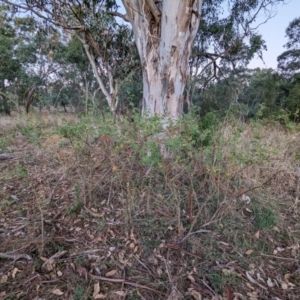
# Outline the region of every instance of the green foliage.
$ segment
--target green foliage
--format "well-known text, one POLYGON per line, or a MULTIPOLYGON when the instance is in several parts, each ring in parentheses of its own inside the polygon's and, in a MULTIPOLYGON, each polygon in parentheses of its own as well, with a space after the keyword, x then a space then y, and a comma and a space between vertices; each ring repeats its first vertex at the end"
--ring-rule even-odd
POLYGON ((266 207, 258 207, 254 209, 254 220, 255 226, 259 229, 269 229, 273 227, 277 224, 278 218, 278 217, 275 211, 270 208, 266 207))
POLYGON ((87 299, 85 288, 81 285, 76 285, 76 286, 73 297, 74 300, 80 300, 87 299))
POLYGON ((17 130, 27 137, 30 143, 37 144, 39 144, 40 141, 39 140, 42 135, 42 130, 44 126, 43 122, 39 119, 34 117, 35 116, 30 116, 26 125, 17 125, 17 130))
POLYGON ((229 284, 233 286, 240 286, 242 282, 241 278, 238 276, 234 274, 230 274, 226 275, 219 272, 215 272, 207 275, 209 281, 213 288, 217 293, 222 294, 224 291, 226 284, 229 284))
POLYGON ((198 117, 194 114, 191 114, 184 117, 184 127, 183 136, 187 143, 191 144, 195 147, 206 147, 212 145, 217 129, 219 122, 219 117, 217 112, 211 111, 206 114, 202 117, 198 117))
POLYGON ((19 181, 20 180, 27 178, 27 168, 26 170, 25 166, 19 165, 18 167, 17 165, 14 171, 15 175, 19 181))
POLYGON ((76 185, 74 189, 74 203, 66 208, 66 212, 71 215, 74 214, 76 215, 79 214, 84 205, 84 204, 81 199, 80 194, 80 189, 78 185, 76 185))

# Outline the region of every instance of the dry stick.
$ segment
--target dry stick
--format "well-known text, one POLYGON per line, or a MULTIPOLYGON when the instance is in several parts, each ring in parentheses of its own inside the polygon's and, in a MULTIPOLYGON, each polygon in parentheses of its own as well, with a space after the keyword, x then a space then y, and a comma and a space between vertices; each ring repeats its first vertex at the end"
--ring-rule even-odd
POLYGON ((49 202, 51 202, 53 199, 53 195, 55 191, 58 186, 58 185, 60 182, 65 176, 67 171, 65 171, 65 172, 60 178, 57 182, 55 186, 52 190, 49 198, 49 202))
POLYGON ((177 244, 167 244, 166 247, 170 249, 178 250, 188 255, 202 260, 203 258, 204 257, 197 254, 193 253, 183 249, 177 244))
POLYGON ((22 225, 14 229, 10 230, 2 229, 0 227, 0 232, 4 232, 5 233, 10 232, 8 233, 13 233, 22 229, 25 228, 25 225, 22 225))
POLYGON ((149 272, 149 274, 157 280, 157 278, 149 268, 140 260, 139 260, 137 256, 135 255, 134 257, 137 261, 139 263, 149 272))
POLYGON ((15 156, 13 154, 9 153, 4 153, 0 154, 0 160, 4 160, 13 159, 15 156))
POLYGON ((137 288, 145 289, 161 295, 164 296, 166 296, 166 294, 151 288, 137 283, 126 280, 127 279, 110 278, 89 274, 92 279, 100 280, 104 281, 117 283, 121 283, 133 286, 137 288))
POLYGON ((235 197, 237 199, 243 195, 254 190, 262 187, 268 183, 270 181, 277 175, 281 172, 283 171, 281 170, 277 172, 276 173, 269 177, 270 178, 265 181, 265 182, 258 186, 256 186, 247 190, 242 193, 241 193, 235 197))
MULTIPOLYGON (((262 187, 266 184, 273 179, 273 177, 282 172, 281 170, 274 174, 268 179, 263 183, 260 185, 247 190, 240 194, 235 197, 237 199, 242 196, 242 195, 254 190, 262 187)), ((226 201, 226 199, 224 199, 221 203, 219 207, 214 214, 210 221, 200 226, 200 228, 205 227, 219 220, 215 219, 218 214, 226 201)), ((197 214, 194 219, 191 225, 190 229, 188 233, 181 241, 182 242, 184 242, 192 233, 193 235, 192 230, 200 213, 201 213, 201 210, 199 209, 197 214)), ((194 232, 197 233, 199 232, 194 232)))
POLYGON ((13 259, 15 261, 20 260, 18 259, 24 258, 30 261, 31 259, 32 261, 32 257, 30 255, 26 254, 19 254, 15 255, 15 254, 4 253, 0 253, 0 258, 9 259, 13 259))
POLYGON ((297 259, 291 258, 280 257, 280 256, 269 255, 262 253, 261 254, 262 256, 266 256, 267 257, 279 259, 283 260, 292 261, 298 261, 297 259))
POLYGON ((43 263, 42 267, 45 267, 48 263, 52 263, 52 261, 56 258, 58 258, 62 256, 66 253, 68 252, 65 250, 64 251, 60 251, 56 253, 53 255, 43 263))

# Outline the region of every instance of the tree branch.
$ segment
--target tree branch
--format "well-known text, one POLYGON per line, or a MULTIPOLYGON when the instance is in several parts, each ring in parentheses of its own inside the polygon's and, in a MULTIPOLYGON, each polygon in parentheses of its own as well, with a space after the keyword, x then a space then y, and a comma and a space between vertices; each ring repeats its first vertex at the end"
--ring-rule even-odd
POLYGON ((160 21, 161 12, 160 11, 155 4, 154 0, 144 0, 148 6, 148 7, 150 11, 154 17, 157 23, 161 22, 160 21))
POLYGON ((127 22, 130 22, 128 15, 126 13, 125 15, 118 12, 108 11, 107 14, 119 17, 120 18, 127 22))

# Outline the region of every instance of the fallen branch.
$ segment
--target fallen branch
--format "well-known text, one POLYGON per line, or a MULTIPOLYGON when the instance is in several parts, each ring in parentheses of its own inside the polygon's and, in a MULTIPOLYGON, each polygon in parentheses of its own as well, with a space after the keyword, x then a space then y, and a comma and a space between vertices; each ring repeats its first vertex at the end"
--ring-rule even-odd
POLYGON ((13 154, 9 153, 4 153, 0 154, 0 160, 6 160, 11 159, 15 157, 13 154))
POLYGON ((111 278, 105 277, 89 274, 92 279, 104 281, 111 282, 120 283, 133 286, 137 288, 145 289, 161 295, 165 297, 167 295, 161 292, 146 286, 133 282, 126 280, 127 279, 111 278))
POLYGON ((4 229, 0 228, 0 232, 6 233, 10 232, 8 233, 13 233, 18 231, 26 227, 24 226, 26 225, 22 225, 18 227, 10 230, 6 229, 4 229))
POLYGON ((166 247, 170 249, 177 250, 178 250, 190 256, 197 258, 201 260, 203 259, 203 256, 190 252, 181 248, 179 245, 175 244, 167 244, 166 247))
POLYGON ((27 260, 31 261, 32 259, 32 257, 30 255, 26 254, 16 254, 4 253, 0 253, 0 258, 8 259, 12 259, 12 260, 16 261, 20 259, 25 258, 27 260))

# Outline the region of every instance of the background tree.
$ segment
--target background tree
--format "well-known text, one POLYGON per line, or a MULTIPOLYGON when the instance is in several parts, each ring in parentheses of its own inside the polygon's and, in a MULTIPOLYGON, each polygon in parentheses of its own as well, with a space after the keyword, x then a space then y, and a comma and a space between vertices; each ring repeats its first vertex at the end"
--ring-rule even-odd
POLYGON ((300 18, 297 18, 291 22, 286 30, 286 36, 288 39, 288 43, 284 46, 288 49, 280 55, 277 59, 278 63, 278 68, 279 72, 288 77, 292 76, 296 74, 300 73, 300 18))
POLYGON ((0 7, 0 62, 1 60, 0 69, 0 111, 10 114, 11 106, 10 100, 7 91, 7 87, 9 83, 14 81, 21 69, 21 65, 16 58, 15 54, 16 32, 13 26, 12 21, 12 16, 8 6, 2 5, 0 7))
POLYGON ((221 66, 234 68, 244 66, 256 53, 260 54, 264 47, 264 43, 254 24, 259 14, 264 11, 268 18, 274 5, 284 0, 261 0, 257 1, 235 0, 205 1, 203 5, 203 14, 200 28, 198 32, 202 4, 202 0, 187 1, 173 0, 147 0, 143 1, 135 0, 122 0, 127 13, 123 16, 118 10, 117 2, 113 0, 89 1, 42 1, 38 0, 24 1, 1 0, 20 9, 32 12, 51 26, 58 26, 64 30, 73 31, 77 38, 82 42, 98 83, 113 113, 116 111, 120 81, 127 77, 126 65, 131 70, 137 61, 132 54, 133 40, 129 33, 129 29, 115 18, 119 17, 131 24, 135 39, 142 68, 143 82, 143 90, 142 111, 143 115, 163 115, 176 119, 183 113, 184 90, 190 75, 200 76, 206 79, 203 84, 216 77, 216 72, 221 72, 221 66), (194 55, 195 61, 190 61, 193 46, 194 55), (222 18, 222 11, 226 6, 228 9, 222 18), (189 62, 191 73, 187 73, 189 62), (193 40, 197 34, 196 45, 193 40))
POLYGON ((300 119, 300 53, 300 18, 295 18, 289 25, 286 30, 286 36, 288 39, 288 43, 284 46, 288 49, 280 55, 277 59, 278 63, 278 71, 285 79, 282 85, 282 104, 284 108, 288 110, 292 119, 299 121, 300 119))

